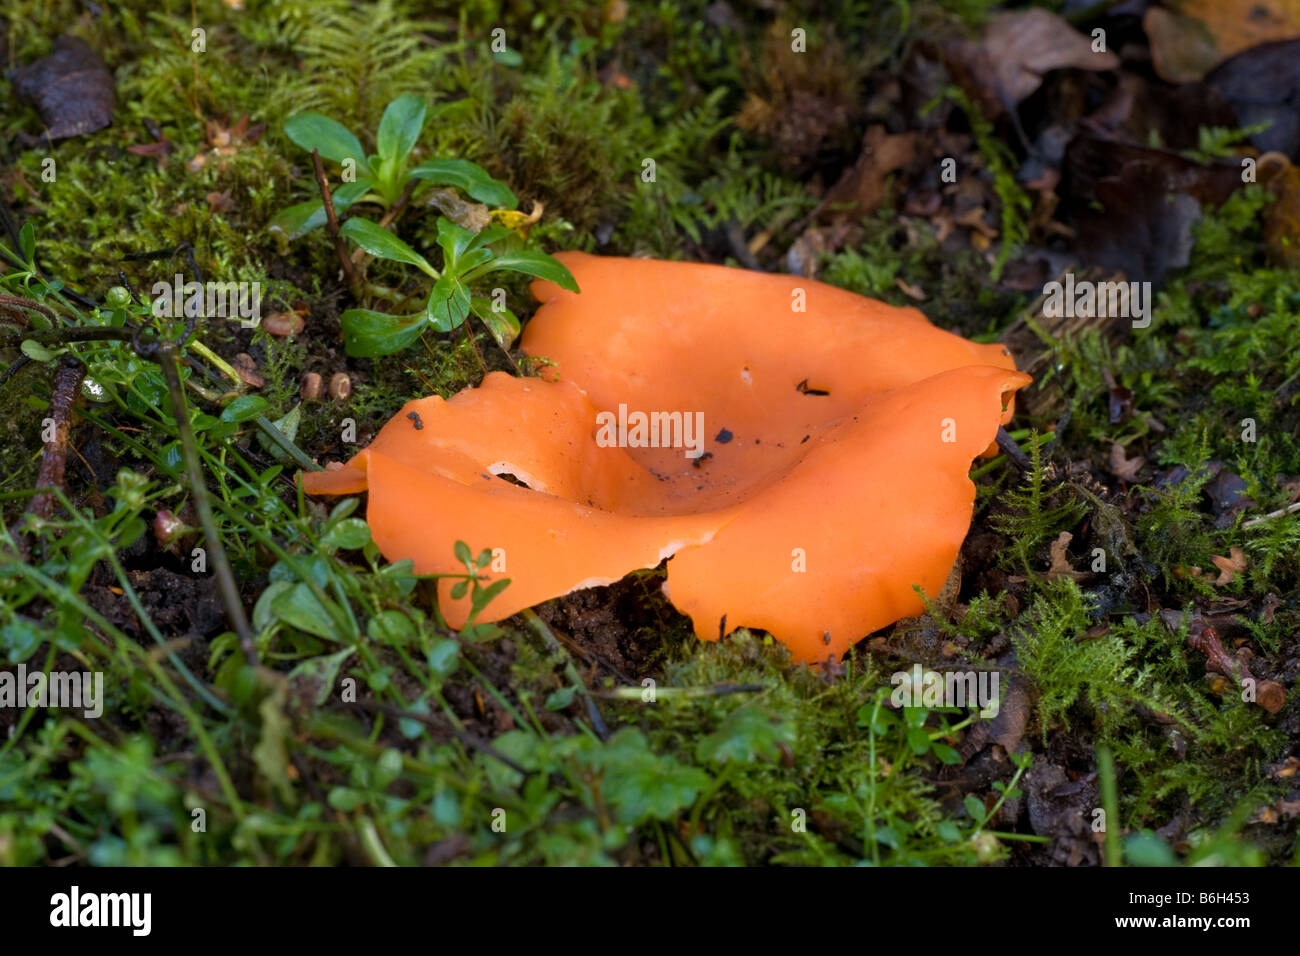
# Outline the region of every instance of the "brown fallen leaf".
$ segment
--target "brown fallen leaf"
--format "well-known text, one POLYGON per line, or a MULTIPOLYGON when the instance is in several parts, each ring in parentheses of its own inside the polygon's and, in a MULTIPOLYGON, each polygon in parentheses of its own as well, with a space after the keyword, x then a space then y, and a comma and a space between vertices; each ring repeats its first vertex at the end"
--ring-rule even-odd
POLYGON ((479 232, 489 224, 491 217, 486 205, 462 199, 456 191, 448 188, 437 188, 429 193, 426 203, 435 208, 455 224, 474 232, 479 232))
POLYGON ((237 207, 230 188, 219 192, 215 191, 206 194, 205 199, 212 211, 221 214, 233 212, 237 207))
POLYGON ((254 388, 262 388, 265 384, 264 378, 258 374, 255 361, 246 353, 241 352, 236 355, 230 364, 245 385, 254 388))
POLYGON ((1240 548, 1233 546, 1230 550, 1229 558, 1216 555, 1212 555, 1211 560, 1220 572, 1218 577, 1214 582, 1216 586, 1222 586, 1231 583, 1237 573, 1245 572, 1247 565, 1247 560, 1243 552, 1240 548))
POLYGON ((874 124, 867 129, 862 141, 861 154, 853 167, 847 169, 827 193, 819 209, 826 210, 827 217, 834 220, 859 219, 870 216, 884 204, 888 190, 887 176, 911 164, 917 155, 916 135, 912 133, 890 134, 882 125, 874 124))
POLYGON ((1109 467, 1111 472, 1122 480, 1135 483, 1138 479, 1136 474, 1145 463, 1145 458, 1141 457, 1128 458, 1122 445, 1115 443, 1111 446, 1109 458, 1109 467))
MULTIPOLYGON (((1294 158, 1300 158, 1300 111, 1295 107, 1300 95, 1300 38, 1261 44, 1243 51, 1216 66, 1205 78, 1203 85, 1229 104, 1236 117, 1235 125, 1241 128, 1256 127, 1249 135, 1249 142, 1262 153, 1279 152, 1294 158)), ((1202 119, 1200 125, 1209 125, 1202 119)))
POLYGON ((35 103, 46 125, 50 139, 61 139, 93 132, 108 126, 112 120, 115 95, 114 78, 99 54, 83 39, 69 34, 58 38, 51 54, 14 71, 11 76, 15 91, 22 97, 35 103))
POLYGON ((1240 161, 1199 163, 1175 152, 1079 134, 1072 139, 1066 151, 1065 167, 1072 189, 1063 199, 1062 212, 1079 233, 1074 249, 1082 262, 1122 271, 1129 280, 1159 283, 1169 270, 1187 266, 1194 241, 1192 226, 1200 218, 1202 206, 1222 204, 1242 183, 1240 161))
POLYGON ((1292 38, 1300 34, 1300 3, 1295 0, 1167 0, 1161 7, 1149 7, 1143 17, 1143 27, 1149 39, 1153 65, 1160 78, 1173 83, 1188 83, 1200 80, 1215 65, 1237 53, 1267 42, 1292 38))
POLYGON ((219 165, 224 168, 226 158, 236 155, 242 146, 253 144, 260 140, 267 126, 261 123, 250 126, 250 117, 245 115, 232 123, 228 118, 208 121, 205 125, 204 136, 204 146, 187 164, 188 171, 195 173, 203 169, 212 157, 217 157, 219 165))
POLYGON ((1012 675, 1008 678, 1005 692, 997 714, 993 718, 989 728, 993 740, 1007 751, 1012 752, 1020 745, 1032 711, 1032 702, 1023 680, 1012 675))
POLYGON ((967 211, 954 219, 955 223, 969 228, 988 239, 995 239, 999 234, 998 230, 985 220, 986 210, 982 205, 967 210, 967 211))
POLYGON ((1279 264, 1300 269, 1300 168, 1294 166, 1284 154, 1270 151, 1257 159, 1257 180, 1275 196, 1275 200, 1264 210, 1261 236, 1270 253, 1279 264))
POLYGON ((1076 30, 1060 17, 1042 8, 1000 13, 991 20, 977 43, 959 41, 950 47, 950 60, 955 60, 956 74, 962 85, 977 87, 972 91, 983 103, 1011 110, 1038 89, 1047 73, 1064 67, 1098 71, 1118 69, 1120 61, 1112 51, 1094 52, 1094 41, 1076 30))
POLYGON ((1108 399, 1109 423, 1114 424, 1120 424, 1127 420, 1132 414, 1134 396, 1132 391, 1126 387, 1119 385, 1112 372, 1108 367, 1102 366, 1101 373, 1108 392, 1108 399))
POLYGON ((1295 756, 1288 756, 1283 761, 1270 765, 1266 768, 1268 772, 1269 776, 1279 780, 1286 779, 1296 775, 1300 770, 1300 759, 1295 756))
POLYGON ((1068 578, 1076 581, 1088 576, 1088 573, 1075 570, 1069 560, 1067 549, 1073 537, 1070 532, 1061 532, 1057 539, 1050 544, 1049 548, 1051 564, 1045 576, 1049 581, 1061 578, 1068 578))
POLYGON ((902 278, 895 278, 895 285, 906 295, 916 301, 926 301, 928 297, 926 293, 919 286, 906 283, 902 278))
POLYGON ((133 145, 126 147, 126 151, 134 155, 152 157, 156 158, 158 170, 165 168, 167 156, 174 151, 174 147, 167 139, 163 139, 150 143, 133 145))

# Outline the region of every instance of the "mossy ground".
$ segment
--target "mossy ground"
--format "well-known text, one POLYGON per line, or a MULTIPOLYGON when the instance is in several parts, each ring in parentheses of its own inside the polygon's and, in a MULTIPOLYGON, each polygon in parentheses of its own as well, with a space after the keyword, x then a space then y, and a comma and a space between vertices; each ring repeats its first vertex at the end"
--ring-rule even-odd
MULTIPOLYGON (((1288 505, 1285 479, 1300 474, 1300 275, 1269 266, 1257 240, 1265 193, 1248 189, 1201 224, 1192 264, 1164 286, 1150 328, 1116 343, 1096 333, 1045 343, 1054 411, 1015 421, 1052 438, 1028 477, 1001 463, 981 470, 976 514, 956 601, 863 643, 838 669, 796 667, 772 638, 745 632, 702 644, 658 591, 659 571, 562 600, 478 643, 441 626, 428 583, 377 557, 348 501, 330 511, 300 498, 248 432, 249 460, 199 431, 221 534, 257 632, 262 670, 247 667, 223 622, 212 574, 192 572, 189 537, 167 552, 145 530, 160 508, 196 524, 181 482, 166 403, 148 369, 128 373, 121 404, 92 406, 75 426, 67 492, 80 510, 47 521, 32 563, 0 552, 0 653, 8 664, 106 671, 105 717, 0 709, 0 863, 976 863, 1118 862, 1300 863, 1293 777, 1300 723, 1293 686, 1300 656, 1300 519, 1295 515, 1244 527, 1245 520, 1288 505), (968 713, 890 709, 890 675, 913 665, 1000 667, 1018 689, 993 730, 968 713), (1252 651, 1251 671, 1292 691, 1283 712, 1271 716, 1212 674, 1187 639, 1193 609, 1252 651), (1253 506, 1218 522, 1204 495, 1212 460, 1242 479, 1253 506), (1161 479, 1122 484, 1106 467, 1112 442, 1156 465, 1161 479), (1133 416, 1112 425, 1104 370, 1132 391, 1133 416), (1079 578, 1048 576, 1051 545, 1063 531, 1079 578), (1213 557, 1243 552, 1247 569, 1215 584, 1213 557), (1107 571, 1087 574, 1096 547, 1108 554, 1107 571), (1100 809, 1116 845, 1093 829, 1100 809)), ((123 272, 142 288, 173 270, 122 256, 189 243, 206 275, 263 283, 265 313, 307 303, 306 332, 290 342, 227 325, 203 328, 201 340, 227 358, 246 351, 263 377, 272 420, 292 411, 303 371, 352 376, 350 399, 306 401, 296 444, 319 459, 348 457, 340 426, 351 417, 361 444, 408 398, 433 391, 447 396, 508 363, 485 334, 435 336, 391 359, 347 359, 337 317, 350 303, 329 243, 318 234, 291 244, 264 229, 273 212, 314 192, 306 157, 281 133, 286 116, 309 107, 371 132, 388 100, 408 91, 459 104, 426 130, 422 153, 473 159, 546 211, 533 235, 546 247, 739 263, 727 230, 773 230, 763 264, 773 269, 816 199, 803 184, 829 178, 856 158, 857 103, 869 70, 886 70, 923 29, 977 24, 988 4, 853 5, 710 22, 704 2, 618 5, 564 2, 363 5, 272 0, 235 12, 216 2, 116 5, 92 18, 80 3, 15 1, 7 12, 10 66, 40 56, 71 23, 117 72, 115 125, 91 136, 12 150, 3 180, 12 204, 35 227, 42 268, 98 302, 123 272), (782 74, 763 53, 787 22, 807 22, 839 51, 805 76, 782 74), (831 118, 818 129, 789 130, 771 117, 796 96, 812 96, 831 118), (208 123, 227 128, 246 114, 264 133, 213 153, 208 123), (153 141, 152 126, 173 145, 164 163, 126 150, 153 141), (503 27, 512 55, 487 58, 486 35, 503 27), (190 53, 194 26, 207 26, 207 52, 190 53), (657 182, 640 181, 643 158, 656 158, 657 182), (40 178, 46 156, 57 160, 57 181, 40 178)), ((823 264, 823 279, 903 304, 898 279, 928 281, 930 317, 965 334, 991 339, 1016 320, 1026 300, 991 282, 985 257, 950 255, 884 210, 823 264)), ((0 389, 0 492, 12 527, 33 487, 50 370, 36 363, 0 389)), ((41 128, 1 83, 7 134, 41 128)))

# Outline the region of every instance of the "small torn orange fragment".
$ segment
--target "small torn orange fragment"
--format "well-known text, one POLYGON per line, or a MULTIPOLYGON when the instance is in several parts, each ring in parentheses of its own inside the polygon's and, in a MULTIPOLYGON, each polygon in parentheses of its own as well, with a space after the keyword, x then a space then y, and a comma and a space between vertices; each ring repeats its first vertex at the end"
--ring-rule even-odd
MULTIPOLYGON (((583 292, 577 295, 540 280, 532 288, 543 304, 522 337, 525 352, 554 361, 545 381, 491 373, 477 389, 409 402, 343 470, 303 474, 305 491, 330 495, 370 491, 367 518, 376 544, 389 559, 410 558, 419 573, 463 573, 453 554, 454 541, 497 550, 511 583, 477 619, 497 621, 536 603, 668 561, 667 595, 707 640, 740 626, 769 630, 805 662, 838 656, 871 631, 924 610, 915 587, 932 596, 942 588, 969 527, 974 496, 968 469, 1012 415, 1014 392, 1029 382, 1001 345, 979 345, 938 329, 916 310, 897 308, 806 279, 693 264, 561 253, 583 292)), ((469 598, 451 599, 452 581, 442 581, 438 601, 450 625, 461 628, 469 618, 469 598)))

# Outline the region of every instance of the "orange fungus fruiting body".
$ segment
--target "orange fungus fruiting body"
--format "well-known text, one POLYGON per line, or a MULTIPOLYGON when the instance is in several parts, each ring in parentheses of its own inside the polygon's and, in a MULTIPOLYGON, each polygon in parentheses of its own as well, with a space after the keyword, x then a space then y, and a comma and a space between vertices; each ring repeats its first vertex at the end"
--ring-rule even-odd
MULTIPOLYGON (((936 328, 919 311, 889 306, 807 279, 694 264, 561 253, 582 291, 577 295, 539 279, 532 291, 543 304, 523 335, 524 352, 550 361, 541 380, 497 374, 446 401, 434 396, 408 403, 367 448, 340 470, 303 474, 305 490, 319 495, 370 491, 367 517, 375 542, 389 559, 412 558, 418 572, 463 573, 452 549, 457 540, 494 551, 510 584, 476 619, 489 622, 579 588, 605 584, 670 557, 665 592, 706 640, 741 626, 768 630, 805 662, 839 655, 867 633, 924 609, 916 588, 931 596, 942 588, 969 526, 975 492, 968 470, 1011 416, 1013 392, 1030 382, 1001 345, 979 345, 936 328)), ((449 624, 460 627, 470 618, 469 597, 451 598, 452 581, 442 581, 438 598, 449 624)))

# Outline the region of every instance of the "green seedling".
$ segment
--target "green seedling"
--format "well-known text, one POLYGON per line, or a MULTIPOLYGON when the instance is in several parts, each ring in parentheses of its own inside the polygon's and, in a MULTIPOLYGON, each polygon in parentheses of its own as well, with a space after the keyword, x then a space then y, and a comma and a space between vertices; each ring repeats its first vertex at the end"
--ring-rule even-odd
POLYGON ((493 272, 515 272, 552 281, 569 291, 579 291, 571 272, 555 258, 537 251, 519 248, 513 230, 495 223, 477 233, 439 217, 437 241, 442 253, 442 270, 436 269, 426 258, 394 234, 369 221, 358 218, 349 219, 340 231, 372 256, 415 266, 434 281, 423 311, 412 314, 394 315, 366 309, 350 309, 340 317, 349 356, 366 357, 395 353, 413 342, 428 327, 444 332, 459 328, 471 313, 477 316, 502 348, 507 350, 520 330, 518 318, 502 304, 471 292, 476 281, 493 272))
MULTIPOLYGON (((309 111, 295 114, 285 122, 285 135, 306 151, 316 150, 321 158, 341 164, 343 183, 331 193, 331 201, 338 214, 357 203, 373 203, 390 210, 413 180, 455 187, 484 204, 513 210, 518 200, 506 185, 496 180, 475 163, 458 159, 435 159, 411 167, 411 155, 429 117, 426 101, 415 95, 404 95, 392 101, 384 111, 375 140, 377 153, 367 156, 359 139, 341 124, 321 114, 309 111)), ((314 200, 287 207, 274 217, 268 227, 295 239, 325 224, 327 217, 322 200, 314 200)), ((436 116, 452 104, 444 104, 432 112, 436 116)))
MULTIPOLYGON (((415 266, 434 281, 423 311, 398 316, 362 308, 346 311, 341 318, 348 354, 358 358, 392 354, 413 343, 427 327, 447 333, 462 326, 470 314, 476 314, 502 349, 508 349, 520 331, 519 320, 502 302, 471 294, 474 281, 493 271, 511 271, 548 279, 572 291, 578 291, 574 278, 559 261, 544 253, 520 248, 516 232, 496 222, 476 233, 441 217, 438 222, 438 244, 442 252, 442 270, 387 229, 366 219, 352 217, 339 232, 372 256, 415 266)), ((411 167, 408 160, 426 122, 426 104, 419 96, 407 95, 394 100, 385 110, 376 138, 377 155, 365 157, 359 139, 336 121, 309 111, 292 116, 285 124, 286 134, 297 144, 343 165, 345 182, 330 195, 336 213, 356 204, 370 202, 390 210, 413 180, 457 187, 477 201, 511 211, 518 204, 514 194, 473 162, 442 158, 411 167)), ((301 203, 284 210, 273 219, 270 228, 297 237, 325 223, 327 214, 322 201, 301 203)))

